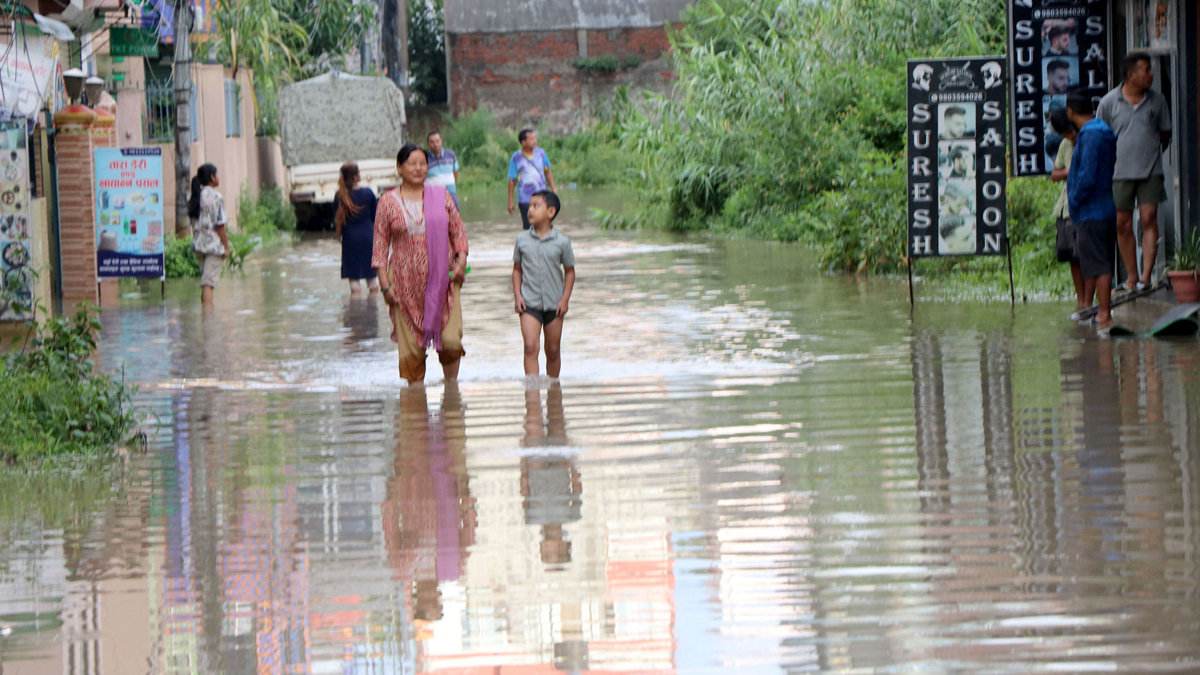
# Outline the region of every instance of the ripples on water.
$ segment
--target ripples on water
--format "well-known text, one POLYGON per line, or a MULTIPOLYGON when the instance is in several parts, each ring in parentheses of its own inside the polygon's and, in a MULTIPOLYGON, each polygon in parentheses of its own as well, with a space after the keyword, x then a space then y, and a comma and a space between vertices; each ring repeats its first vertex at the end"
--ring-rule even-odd
POLYGON ((468 354, 459 387, 438 384, 400 391, 385 311, 374 300, 349 300, 338 276, 335 242, 317 239, 249 262, 244 279, 222 281, 214 316, 201 316, 190 283, 175 284, 165 305, 134 301, 106 315, 101 361, 142 385, 139 400, 163 420, 148 454, 130 459, 119 478, 81 474, 50 485, 8 476, 0 513, 0 621, 15 631, 0 643, 6 673, 285 673, 816 672, 867 673, 1200 672, 1198 415, 1200 387, 1197 342, 1100 341, 1062 321, 1066 306, 923 305, 910 322, 903 288, 816 275, 793 246, 608 236, 569 222, 562 227, 576 241, 580 280, 566 331, 562 386, 520 379, 521 346, 509 293, 511 223, 472 224, 472 273, 464 298, 468 354))

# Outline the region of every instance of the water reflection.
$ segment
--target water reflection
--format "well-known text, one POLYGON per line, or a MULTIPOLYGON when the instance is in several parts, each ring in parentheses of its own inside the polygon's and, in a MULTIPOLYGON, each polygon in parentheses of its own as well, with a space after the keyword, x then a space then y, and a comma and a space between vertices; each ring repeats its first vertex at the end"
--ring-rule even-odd
MULTIPOLYGON (((526 524, 540 527, 541 540, 539 547, 541 561, 547 565, 562 565, 571 561, 571 543, 565 538, 564 525, 578 521, 582 518, 582 485, 579 471, 575 466, 573 456, 538 453, 521 457, 520 487, 526 524)), ((558 382, 553 382, 547 393, 547 415, 543 416, 540 391, 533 389, 526 390, 526 434, 521 444, 528 448, 567 446, 566 425, 561 386, 558 382)))
POLYGON ((903 290, 808 273, 795 248, 751 242, 698 242, 604 234, 569 219, 560 226, 575 240, 581 276, 562 383, 524 382, 509 300, 511 222, 472 222, 473 274, 464 294, 471 357, 460 386, 396 387, 394 346, 380 335, 382 306, 370 298, 348 301, 337 277, 311 273, 336 261, 336 242, 319 240, 247 263, 246 276, 219 288, 215 314, 201 314, 193 295, 105 313, 100 362, 143 386, 138 399, 165 420, 147 455, 131 457, 121 474, 43 488, 74 507, 41 498, 37 485, 0 493, 0 622, 14 629, 0 644, 5 673, 127 673, 866 672, 1000 673, 1120 671, 1185 672, 1196 669, 1200 539, 1200 346, 1195 342, 1098 341, 1061 323, 1062 307, 927 306, 909 323, 903 290))

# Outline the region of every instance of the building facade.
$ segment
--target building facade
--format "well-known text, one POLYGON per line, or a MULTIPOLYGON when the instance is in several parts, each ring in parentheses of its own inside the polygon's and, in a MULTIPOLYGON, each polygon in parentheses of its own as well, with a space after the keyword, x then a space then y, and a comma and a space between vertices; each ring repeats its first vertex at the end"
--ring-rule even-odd
POLYGON ((454 115, 480 108, 491 109, 501 124, 515 126, 530 124, 551 132, 568 132, 585 124, 597 102, 609 97, 618 86, 662 92, 669 90, 673 77, 667 54, 671 48, 667 29, 680 20, 680 13, 692 3, 688 0, 548 0, 536 3, 514 1, 445 0, 445 17, 450 107, 454 115))

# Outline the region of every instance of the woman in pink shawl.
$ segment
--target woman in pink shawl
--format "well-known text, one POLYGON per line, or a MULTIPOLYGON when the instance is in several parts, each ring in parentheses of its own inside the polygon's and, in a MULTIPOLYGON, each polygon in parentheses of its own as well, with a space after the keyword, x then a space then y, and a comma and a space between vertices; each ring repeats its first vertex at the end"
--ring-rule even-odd
POLYGON ((411 384, 423 383, 425 377, 426 349, 431 345, 437 350, 446 380, 457 379, 461 357, 465 355, 462 345, 463 327, 459 295, 465 276, 468 242, 464 225, 451 197, 443 186, 426 186, 427 160, 424 151, 414 144, 406 144, 398 153, 398 165, 402 184, 379 199, 376 215, 372 265, 377 271, 382 294, 388 304, 393 323, 392 339, 399 345, 399 376, 411 384))

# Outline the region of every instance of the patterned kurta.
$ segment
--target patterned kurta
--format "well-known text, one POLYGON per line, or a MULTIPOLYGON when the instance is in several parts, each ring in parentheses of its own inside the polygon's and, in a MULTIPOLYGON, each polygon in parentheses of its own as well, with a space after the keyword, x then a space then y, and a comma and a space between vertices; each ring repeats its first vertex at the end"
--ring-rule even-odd
MULTIPOLYGON (((385 194, 378 202, 373 249, 372 268, 388 270, 394 296, 398 301, 398 307, 414 335, 422 336, 428 269, 428 253, 424 222, 408 224, 401 204, 400 189, 396 188, 385 194)), ((468 240, 464 224, 448 191, 445 206, 449 216, 448 227, 451 264, 458 253, 468 253, 468 240)), ((451 282, 442 314, 441 328, 444 329, 450 319, 451 307, 459 286, 451 282)))
POLYGON ((200 198, 200 211, 199 218, 192 220, 193 238, 193 248, 198 253, 222 256, 226 253, 224 247, 215 231, 215 227, 227 225, 228 221, 221 194, 212 187, 205 186, 201 189, 200 198))

